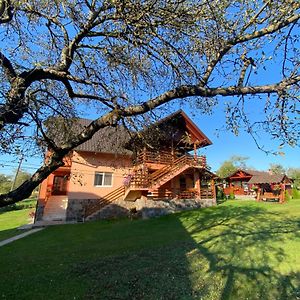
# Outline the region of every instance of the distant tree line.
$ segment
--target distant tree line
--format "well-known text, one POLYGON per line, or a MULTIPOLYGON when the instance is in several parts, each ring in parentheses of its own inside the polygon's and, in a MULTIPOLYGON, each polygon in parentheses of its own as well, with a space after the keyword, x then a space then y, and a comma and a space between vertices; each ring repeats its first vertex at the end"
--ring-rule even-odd
MULTIPOLYGON (((15 177, 15 174, 11 175, 8 175, 0 174, 0 193, 7 193, 12 189, 15 177)), ((31 178, 31 174, 25 171, 21 170, 18 173, 14 186, 14 188, 15 188, 19 187, 22 183, 31 178)))

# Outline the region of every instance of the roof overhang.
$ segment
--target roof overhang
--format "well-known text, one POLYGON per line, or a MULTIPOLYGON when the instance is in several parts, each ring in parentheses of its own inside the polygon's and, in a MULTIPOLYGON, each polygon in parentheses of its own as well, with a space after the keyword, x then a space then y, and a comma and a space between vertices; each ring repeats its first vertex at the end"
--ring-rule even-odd
POLYGON ((194 142, 197 147, 197 148, 204 147, 212 144, 211 140, 207 137, 191 119, 181 110, 180 109, 177 113, 181 115, 184 118, 186 126, 187 132, 190 134, 193 144, 194 142))

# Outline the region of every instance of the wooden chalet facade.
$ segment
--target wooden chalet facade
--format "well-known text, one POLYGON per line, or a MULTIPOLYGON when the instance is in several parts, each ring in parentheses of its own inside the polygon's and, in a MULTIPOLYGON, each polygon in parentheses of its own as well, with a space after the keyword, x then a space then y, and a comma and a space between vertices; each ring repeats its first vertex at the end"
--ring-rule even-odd
MULTIPOLYGON (((105 128, 96 133, 93 138, 75 149, 66 160, 65 165, 54 172, 43 182, 41 186, 36 217, 36 221, 80 221, 96 218, 103 209, 113 205, 120 207, 125 211, 132 210, 136 211, 141 210, 151 202, 152 208, 162 200, 166 201, 177 200, 184 206, 185 199, 192 199, 200 203, 204 200, 212 205, 216 203, 215 182, 216 175, 208 170, 205 156, 197 156, 197 150, 212 143, 184 112, 181 110, 153 124, 147 128, 134 135, 129 134, 123 127, 117 128, 105 128)), ((83 126, 88 124, 88 120, 80 120, 83 126)))

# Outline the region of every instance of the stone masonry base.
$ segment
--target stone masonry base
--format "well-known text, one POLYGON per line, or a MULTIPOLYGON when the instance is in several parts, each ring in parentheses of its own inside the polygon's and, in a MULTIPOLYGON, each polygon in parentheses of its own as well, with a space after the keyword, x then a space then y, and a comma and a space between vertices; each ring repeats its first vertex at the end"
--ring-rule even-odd
POLYGON ((92 220, 107 219, 112 219, 126 217, 136 217, 149 218, 168 214, 180 211, 212 206, 216 205, 215 199, 189 199, 153 200, 143 197, 134 201, 125 201, 121 200, 113 202, 87 218, 88 219, 84 220, 84 207, 98 200, 96 199, 87 199, 83 200, 75 199, 69 199, 68 204, 66 217, 66 221, 75 221, 79 222, 92 220))

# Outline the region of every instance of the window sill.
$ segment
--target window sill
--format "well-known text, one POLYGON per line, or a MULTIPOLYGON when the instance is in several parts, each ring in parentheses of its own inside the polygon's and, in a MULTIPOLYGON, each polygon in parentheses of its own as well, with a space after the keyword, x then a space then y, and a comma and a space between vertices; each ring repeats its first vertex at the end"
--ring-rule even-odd
POLYGON ((94 185, 94 187, 100 188, 105 187, 103 188, 112 187, 112 185, 107 186, 109 185, 94 185))

